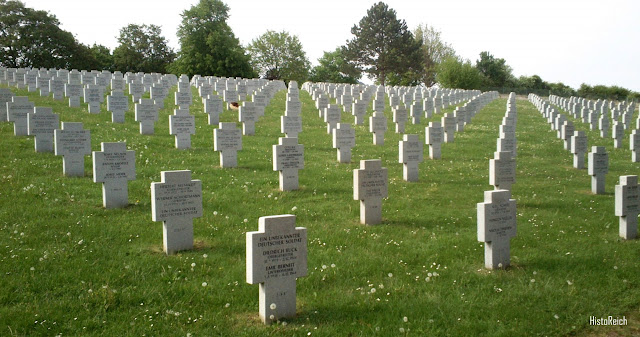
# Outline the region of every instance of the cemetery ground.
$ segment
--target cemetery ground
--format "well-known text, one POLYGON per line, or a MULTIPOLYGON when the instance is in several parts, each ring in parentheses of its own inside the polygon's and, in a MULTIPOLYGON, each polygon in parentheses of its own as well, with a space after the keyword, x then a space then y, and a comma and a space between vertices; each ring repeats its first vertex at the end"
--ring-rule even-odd
MULTIPOLYGON (((197 98, 191 108, 197 122, 191 150, 176 150, 168 123, 174 87, 164 104, 154 135, 140 135, 131 104, 124 124, 114 124, 103 103, 100 114, 88 114, 87 107, 69 108, 66 101, 57 101, 13 88, 15 95, 26 96, 38 106, 50 106, 62 121, 82 122, 91 132, 92 150, 99 150, 101 142, 124 141, 136 155, 136 180, 128 182, 130 206, 122 209, 103 209, 101 186, 91 180, 91 156, 85 157, 85 178, 64 178, 61 157, 35 152, 33 137, 14 137, 12 123, 0 122, 0 290, 0 335, 125 336, 295 335, 299 336, 440 335, 629 335, 639 332, 640 274, 640 241, 618 238, 618 218, 614 214, 614 187, 621 175, 638 174, 638 164, 630 161, 628 129, 622 149, 614 149, 612 138, 603 138, 575 119, 576 130, 586 130, 590 145, 606 146, 611 161, 604 195, 592 195, 588 171, 572 168, 572 157, 535 107, 525 100, 517 100, 517 177, 511 193, 517 204, 517 236, 511 240, 511 268, 489 272, 484 267, 484 243, 477 241, 476 204, 483 201, 483 192, 489 189, 489 159, 493 158, 506 99, 496 99, 479 112, 452 143, 442 143, 442 159, 421 162, 419 182, 402 181, 402 164, 398 164, 398 143, 403 136, 394 132, 388 100, 385 112, 389 126, 383 146, 373 146, 367 123, 356 127, 356 145, 352 150, 352 163, 338 163, 330 138, 308 93, 301 90, 303 129, 298 141, 305 146, 305 168, 299 172, 299 191, 278 191, 278 173, 272 170, 272 148, 280 136, 280 118, 285 108, 285 91, 278 92, 256 125, 256 135, 243 137, 243 150, 238 152, 238 168, 220 169, 218 153, 213 151, 212 129, 197 98), (245 283, 245 232, 257 230, 259 216, 296 214, 296 226, 307 227, 309 276, 297 280, 297 317, 265 327, 258 318, 258 286, 245 283), (150 183, 160 181, 161 170, 191 169, 193 179, 202 180, 204 213, 194 221, 195 249, 167 257, 162 251, 162 225, 151 220, 150 183), (353 199, 353 171, 362 159, 379 159, 389 171, 389 196, 383 202, 383 224, 375 226, 359 225, 359 202, 353 199), (628 318, 628 327, 589 326, 590 316, 628 318)), ((419 134, 422 142, 428 121, 440 121, 441 113, 416 125, 407 123, 405 132, 419 134)), ((220 119, 224 122, 237 121, 237 112, 225 110, 220 119)), ((352 123, 353 117, 343 112, 342 121, 352 123)))

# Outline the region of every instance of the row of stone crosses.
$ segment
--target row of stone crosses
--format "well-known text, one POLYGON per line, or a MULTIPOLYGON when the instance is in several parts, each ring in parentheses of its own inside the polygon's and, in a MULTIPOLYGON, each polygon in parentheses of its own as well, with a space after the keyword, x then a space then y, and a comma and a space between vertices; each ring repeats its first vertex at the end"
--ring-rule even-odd
MULTIPOLYGON (((267 324, 279 319, 295 316, 295 279, 306 275, 306 228, 295 227, 295 216, 291 215, 260 217, 259 231, 247 233, 247 283, 260 283, 260 317, 267 324)), ((516 153, 515 126, 516 122, 515 95, 510 95, 507 105, 507 112, 500 126, 495 158, 490 160, 490 183, 496 190, 486 191, 484 203, 478 203, 478 240, 485 243, 485 266, 490 269, 505 268, 510 264, 509 240, 516 234, 516 204, 510 193, 511 184, 515 183, 515 157, 516 153)), ((161 172, 161 182, 151 184, 152 216, 153 221, 163 221, 163 237, 165 252, 170 253, 193 248, 193 218, 202 216, 202 185, 200 180, 192 180, 190 170, 161 172)), ((106 207, 114 207, 107 199, 123 205, 128 205, 126 179, 135 179, 135 151, 127 151, 125 143, 102 143, 102 151, 94 151, 94 181, 103 183, 103 202, 106 207)), ((282 130, 287 136, 274 145, 274 170, 280 171, 280 186, 282 190, 297 188, 297 170, 303 166, 303 147, 296 142, 297 131, 284 132, 285 125, 301 126, 297 85, 291 86, 287 95, 287 110, 282 118, 282 130), (293 117, 295 122, 287 121, 287 117, 293 117)), ((379 160, 362 160, 360 169, 354 170, 354 199, 361 201, 361 222, 365 224, 381 223, 382 198, 387 197, 387 172, 379 160)), ((452 142, 454 132, 461 132, 477 111, 497 96, 495 92, 473 96, 465 105, 442 117, 442 126, 434 121, 425 129, 426 143, 430 145, 431 159, 440 158, 440 143, 452 142)), ((403 132, 407 105, 415 112, 420 104, 426 118, 440 111, 440 103, 444 101, 442 108, 462 102, 465 92, 457 91, 439 96, 438 91, 425 93, 427 98, 421 100, 419 90, 387 88, 398 133, 403 132), (413 95, 414 101, 396 99, 413 95)), ((327 102, 324 107, 323 89, 333 92, 330 96, 338 102, 348 102, 346 87, 332 84, 317 84, 306 83, 303 87, 313 95, 321 117, 326 122, 338 152, 338 161, 350 161, 350 147, 339 144, 351 143, 350 136, 340 135, 341 123, 332 121, 333 107, 327 102)), ((55 153, 64 156, 63 171, 84 175, 84 153, 79 157, 64 153, 75 150, 90 149, 90 136, 80 123, 63 123, 63 128, 54 131, 55 142, 68 143, 55 153)), ((365 119, 359 114, 361 101, 367 102, 374 96, 374 116, 370 116, 370 130, 373 134, 374 144, 383 145, 385 128, 376 128, 375 118, 380 117, 384 108, 384 87, 371 87, 361 92, 350 106, 357 123, 365 119)), ((405 135, 399 145, 399 160, 403 165, 403 178, 408 181, 417 181, 417 167, 422 158, 422 145, 418 140, 418 135, 405 135)), ((232 143, 230 147, 238 147, 233 138, 241 137, 233 122, 234 135, 218 140, 219 144, 232 143)), ((625 193, 633 195, 638 199, 637 178, 624 179, 636 186, 634 190, 624 189, 625 193)), ((30 120, 33 127, 44 123, 32 118, 39 112, 34 106, 34 112, 27 116, 27 126, 30 120)), ((221 163, 235 161, 235 151, 225 157, 223 150, 215 149, 221 152, 221 163)), ((627 222, 630 207, 623 205, 621 209, 621 229, 623 220, 627 222)), ((188 105, 186 95, 180 102, 176 95, 176 106, 188 105)), ((420 115, 413 112, 411 121, 418 125, 420 115)), ((194 78, 201 93, 200 78, 194 78)), ((15 103, 12 98, 7 104, 7 115, 10 103, 15 103)), ((218 131, 225 130, 222 122, 218 131)), ((616 215, 619 208, 616 200, 616 215)), ((38 143, 36 131, 36 148, 38 143)))
MULTIPOLYGON (((570 151, 573 155, 573 166, 577 169, 584 169, 585 154, 588 149, 587 137, 584 131, 575 129, 574 124, 563 114, 558 111, 550 102, 555 102, 562 110, 572 112, 573 117, 589 124, 592 130, 596 129, 594 120, 599 120, 600 132, 601 137, 606 137, 609 123, 607 109, 611 109, 611 118, 614 122, 614 131, 612 135, 614 139, 614 148, 620 148, 626 125, 629 125, 635 110, 635 103, 627 105, 621 101, 616 108, 613 102, 599 101, 591 101, 580 98, 572 97, 568 99, 555 96, 549 96, 549 102, 534 94, 529 94, 529 101, 537 107, 540 112, 550 125, 551 129, 557 131, 557 137, 564 141, 564 149, 570 151), (615 111, 625 111, 621 115, 615 111), (618 117, 622 117, 622 121, 618 121, 618 117)), ((620 176, 620 184, 615 186, 615 215, 619 217, 619 236, 628 240, 637 238, 637 218, 640 211, 640 194, 637 175, 620 176)), ((592 176, 592 194, 605 194, 605 178, 609 168, 609 158, 605 146, 592 146, 592 150, 588 154, 588 174, 592 176)), ((631 132, 630 145, 632 153, 632 162, 639 162, 637 153, 640 142, 640 118, 637 122, 637 128, 631 132)))

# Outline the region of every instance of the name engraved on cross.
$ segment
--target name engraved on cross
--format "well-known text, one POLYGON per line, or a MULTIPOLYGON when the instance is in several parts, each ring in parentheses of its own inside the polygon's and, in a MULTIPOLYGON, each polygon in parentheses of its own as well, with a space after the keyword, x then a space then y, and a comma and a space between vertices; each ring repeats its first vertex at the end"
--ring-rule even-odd
POLYGON ((258 118, 257 114, 257 110, 254 102, 245 101, 239 108, 239 114, 238 112, 239 121, 242 122, 242 131, 243 135, 255 135, 255 123, 258 118))
POLYGON ((353 170, 354 180, 354 200, 360 200, 360 224, 374 225, 382 222, 382 199, 387 197, 388 193, 388 175, 387 168, 381 167, 382 163, 380 159, 374 160, 360 160, 360 169, 353 170))
POLYGON ((298 170, 305 168, 304 167, 304 145, 298 143, 298 138, 280 137, 278 145, 273 145, 273 171, 279 171, 279 187, 281 191, 297 190, 299 185, 298 170))
POLYGON ((393 108, 393 121, 396 125, 396 133, 404 133, 406 123, 408 119, 407 111, 405 107, 402 105, 393 108))
POLYGON ((59 119, 59 115, 52 112, 52 108, 48 107, 34 107, 34 114, 27 114, 28 124, 28 134, 35 136, 35 152, 54 152, 54 130, 60 127, 59 119))
POLYGON ((403 178, 405 181, 414 182, 419 180, 419 165, 423 160, 423 145, 417 134, 405 134, 402 141, 399 141, 399 163, 403 163, 403 178))
POLYGON ((93 151, 93 179, 95 183, 102 182, 103 200, 103 206, 108 209, 113 208, 121 208, 128 206, 128 191, 127 180, 135 180, 136 175, 135 168, 135 151, 126 149, 126 142, 121 142, 111 143, 101 142, 101 151, 93 151))
POLYGON ((208 98, 203 99, 204 111, 208 116, 208 125, 217 125, 219 122, 219 117, 223 110, 223 102, 221 98, 217 95, 213 95, 208 98))
POLYGON ((425 133, 426 135, 425 140, 425 144, 429 144, 429 154, 431 159, 441 159, 441 145, 443 141, 443 130, 441 126, 440 122, 430 122, 428 127, 425 128, 425 133))
POLYGON ((573 155, 573 164, 574 168, 580 169, 584 169, 584 157, 586 152, 588 148, 587 137, 584 131, 574 131, 574 135, 571 138, 571 151, 573 155))
POLYGON ((169 118, 170 134, 175 135, 175 147, 178 149, 187 149, 191 148, 191 135, 195 133, 195 117, 189 113, 189 110, 180 108, 174 110, 174 115, 170 115, 169 118))
POLYGON ((100 106, 102 95, 102 90, 99 85, 92 84, 88 84, 84 89, 84 102, 88 104, 88 112, 94 114, 100 113, 100 106))
POLYGON ((375 111, 372 116, 369 117, 369 127, 370 131, 373 135, 373 144, 376 145, 380 145, 380 146, 384 145, 384 134, 387 129, 387 119, 382 112, 375 111))
POLYGON ((203 208, 202 201, 202 182, 199 180, 191 180, 191 170, 179 170, 175 171, 161 171, 161 182, 155 182, 151 183, 151 197, 152 221, 163 221, 163 244, 164 252, 168 255, 184 250, 189 250, 193 248, 193 218, 201 217, 203 208))
POLYGON ((152 99, 140 99, 138 103, 135 104, 135 121, 140 122, 140 134, 149 135, 154 134, 154 129, 155 123, 158 119, 158 111, 157 107, 152 99))
POLYGON ((355 146, 355 130, 351 128, 351 125, 347 123, 337 123, 337 126, 333 130, 332 138, 333 142, 333 148, 337 148, 337 159, 339 163, 350 163, 351 159, 351 148, 355 146))
POLYGON ((511 199, 511 193, 507 190, 484 191, 484 203, 477 203, 477 234, 479 242, 485 242, 485 267, 488 269, 501 269, 510 266, 510 239, 516 236, 516 203, 515 199, 511 199))
POLYGON ((74 176, 79 177, 84 176, 84 156, 91 154, 91 139, 90 130, 83 129, 83 124, 79 122, 62 122, 62 128, 54 130, 54 153, 59 156, 63 156, 63 175, 70 177, 74 176))
POLYGON ((236 128, 236 123, 232 122, 221 122, 218 129, 214 129, 213 133, 214 141, 214 151, 220 151, 220 167, 226 168, 237 167, 237 151, 242 150, 242 131, 236 128))
POLYGON ((628 240, 637 238, 638 215, 640 211, 640 186, 638 186, 638 175, 628 175, 626 176, 620 176, 620 184, 615 186, 615 215, 620 217, 619 220, 619 236, 628 240))
POLYGON ((512 153, 507 151, 502 152, 494 152, 494 159, 490 159, 489 184, 494 186, 495 190, 511 190, 511 185, 516 181, 516 160, 512 157, 512 153))
POLYGON ((13 96, 12 101, 6 103, 7 115, 7 120, 14 123, 14 136, 28 136, 28 115, 34 113, 34 103, 30 102, 26 96, 13 96))
POLYGON ((111 95, 107 96, 107 110, 112 112, 112 123, 125 123, 125 113, 129 108, 128 97, 124 95, 122 91, 113 90, 111 95))
POLYGON ((588 174, 592 176, 591 183, 592 181, 592 193, 597 194, 605 194, 605 181, 609 166, 609 159, 608 155, 604 146, 592 146, 592 151, 588 155, 588 174))
POLYGON ((259 283, 259 314, 263 324, 270 324, 280 319, 296 317, 296 278, 307 276, 307 232, 305 227, 295 227, 296 216, 292 215, 260 216, 258 231, 246 232, 246 282, 250 284, 259 283))

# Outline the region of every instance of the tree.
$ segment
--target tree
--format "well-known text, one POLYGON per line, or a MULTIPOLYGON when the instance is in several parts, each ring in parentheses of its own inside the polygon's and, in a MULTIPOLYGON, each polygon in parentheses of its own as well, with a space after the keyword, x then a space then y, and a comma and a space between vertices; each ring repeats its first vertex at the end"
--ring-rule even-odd
POLYGON ((115 71, 114 59, 112 54, 108 47, 100 45, 94 43, 90 49, 92 56, 96 62, 96 66, 91 68, 91 69, 115 71))
POLYGON ((269 30, 255 39, 247 46, 247 50, 251 58, 251 63, 254 69, 261 77, 273 80, 280 80, 289 81, 294 80, 300 83, 306 81, 309 71, 310 63, 297 36, 291 36, 287 31, 277 32, 269 30))
POLYGON ((319 65, 312 68, 308 79, 313 82, 320 82, 343 83, 357 84, 361 76, 361 75, 354 65, 345 60, 340 47, 338 47, 333 51, 327 52, 325 51, 322 57, 318 59, 319 65))
POLYGON ((72 59, 77 48, 78 44, 72 34, 59 28, 60 23, 56 17, 47 12, 28 8, 20 1, 0 0, 0 65, 5 67, 62 68, 69 68, 74 66, 72 59))
POLYGON ((482 83, 482 74, 474 67, 473 67, 469 61, 464 62, 454 57, 448 57, 438 65, 436 78, 441 87, 449 88, 470 89, 479 89, 482 83))
POLYGON ((113 52, 114 69, 124 72, 144 72, 149 73, 154 72, 163 73, 167 73, 167 67, 175 58, 175 54, 172 49, 167 46, 166 40, 161 34, 161 28, 156 25, 145 25, 129 24, 128 26, 121 28, 118 39, 119 45, 113 52))
POLYGON ((422 40, 421 51, 423 70, 420 81, 427 86, 432 86, 436 81, 437 66, 448 57, 456 57, 456 53, 452 46, 441 39, 441 32, 426 24, 420 24, 414 31, 415 38, 422 40))
POLYGON ((383 1, 372 6, 367 12, 367 15, 360 20, 359 24, 352 27, 351 32, 355 37, 349 41, 342 51, 346 58, 354 63, 359 70, 368 73, 379 83, 384 85, 389 74, 404 74, 411 70, 411 67, 419 63, 420 56, 419 52, 420 42, 415 40, 412 33, 408 29, 404 20, 397 19, 395 10, 391 9, 383 1))
POLYGON ((170 69, 177 74, 187 74, 191 77, 196 74, 207 76, 242 77, 251 78, 256 76, 250 64, 250 59, 227 23, 229 7, 220 0, 200 0, 198 4, 185 11, 181 14, 182 20, 177 33, 181 46, 178 57, 170 69))
POLYGON ((484 86, 488 88, 495 87, 504 87, 509 79, 512 77, 512 69, 507 65, 505 60, 501 58, 496 58, 487 51, 480 52, 480 58, 476 62, 476 68, 485 76, 485 81, 484 86))

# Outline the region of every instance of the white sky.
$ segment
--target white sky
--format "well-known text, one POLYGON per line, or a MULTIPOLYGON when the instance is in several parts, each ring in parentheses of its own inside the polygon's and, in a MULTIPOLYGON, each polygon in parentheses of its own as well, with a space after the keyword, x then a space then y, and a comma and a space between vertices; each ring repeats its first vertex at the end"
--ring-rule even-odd
MULTIPOLYGON (((451 44, 458 54, 474 62, 482 51, 488 51, 496 57, 505 59, 515 75, 538 75, 547 82, 562 82, 576 89, 583 83, 591 85, 616 85, 640 92, 640 0, 534 0, 528 1, 506 0, 438 0, 434 1, 414 0, 385 0, 387 4, 396 11, 399 19, 405 20, 412 31, 421 22, 441 30, 443 40, 451 44)), ((223 0, 230 8, 229 24, 240 41, 245 46, 268 29, 278 31, 285 30, 299 38, 311 63, 315 65, 325 51, 331 51, 353 37, 349 29, 359 21, 377 0, 333 0, 315 1, 289 0, 223 0)), ((131 23, 159 25, 172 48, 180 48, 176 33, 181 20, 180 14, 199 1, 125 0, 96 1, 88 0, 22 0, 27 7, 48 11, 58 18, 63 29, 73 33, 80 42, 90 45, 94 42, 115 49, 120 29, 131 23)))

